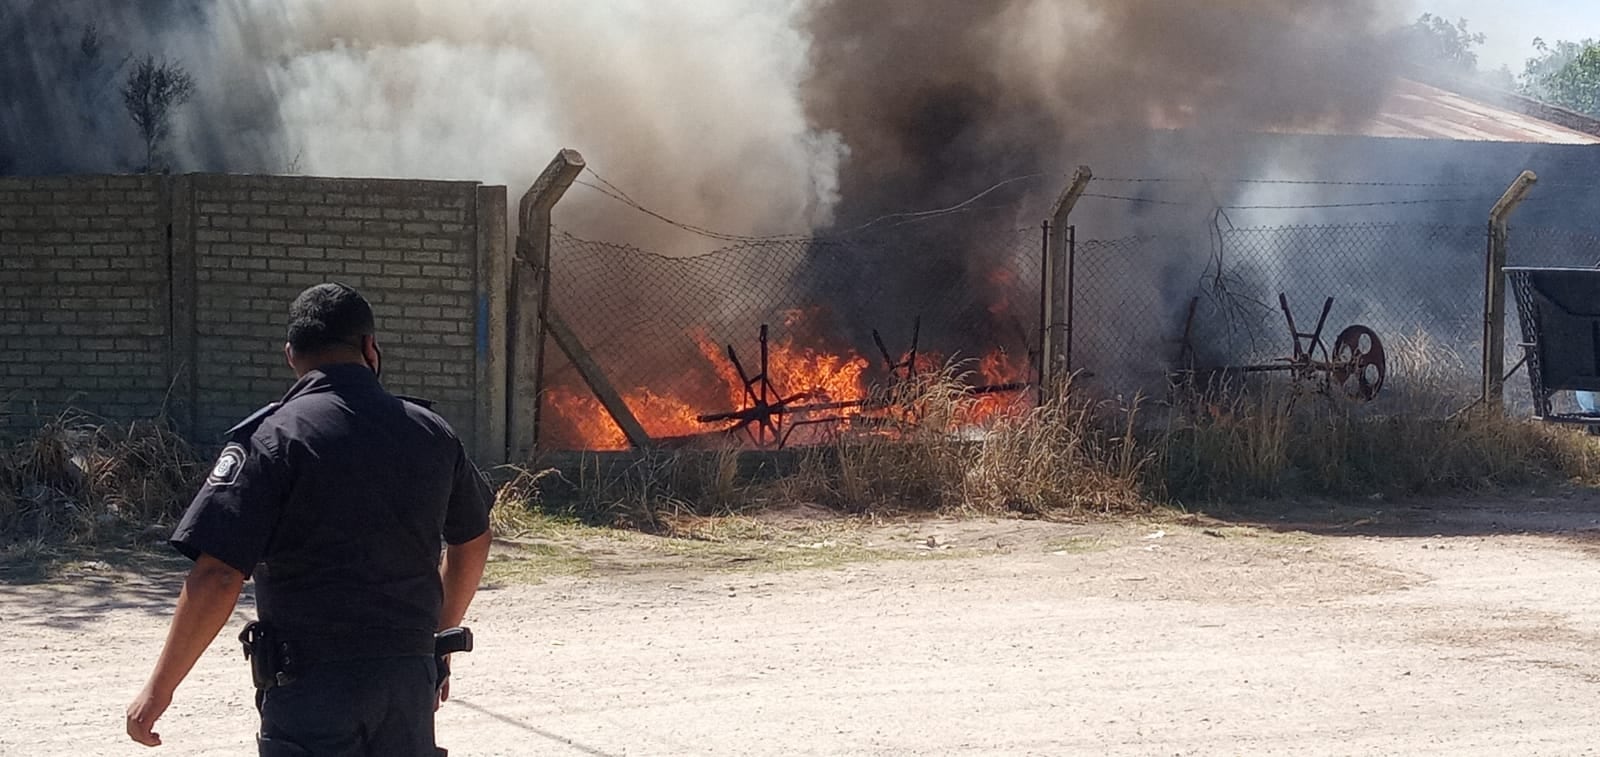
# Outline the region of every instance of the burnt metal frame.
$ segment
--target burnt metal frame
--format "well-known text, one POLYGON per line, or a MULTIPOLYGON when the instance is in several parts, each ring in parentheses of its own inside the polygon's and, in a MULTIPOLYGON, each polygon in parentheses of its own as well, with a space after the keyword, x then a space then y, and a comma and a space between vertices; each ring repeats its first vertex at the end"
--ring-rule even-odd
MULTIPOLYGON (((733 345, 727 345, 726 355, 743 383, 748 405, 736 411, 698 415, 697 422, 708 424, 734 421, 735 425, 721 431, 726 434, 744 433, 759 447, 773 445, 780 449, 784 448, 795 431, 805 426, 852 422, 853 416, 840 414, 786 421, 789 416, 801 416, 812 413, 837 413, 844 410, 875 410, 890 407, 890 401, 865 398, 801 405, 812 396, 805 392, 784 396, 771 381, 769 327, 762 323, 759 330, 760 357, 759 372, 752 376, 746 369, 733 345)), ((872 330, 873 339, 883 356, 887 367, 896 380, 908 383, 915 379, 921 323, 919 316, 914 319, 911 349, 906 360, 896 362, 878 330, 872 330)), ((1034 386, 1030 381, 968 387, 967 393, 978 395, 1023 391, 1034 386)))
POLYGON ((910 350, 903 361, 896 362, 877 329, 871 331, 872 337, 875 343, 884 359, 886 367, 895 378, 909 381, 915 377, 920 335, 921 315, 914 317, 910 350), (898 374, 901 369, 907 372, 903 378, 898 374))

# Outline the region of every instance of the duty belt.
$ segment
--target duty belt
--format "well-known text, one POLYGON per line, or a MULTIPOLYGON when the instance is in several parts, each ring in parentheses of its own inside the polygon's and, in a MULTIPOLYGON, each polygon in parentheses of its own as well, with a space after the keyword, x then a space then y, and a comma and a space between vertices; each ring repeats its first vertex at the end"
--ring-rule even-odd
POLYGON ((291 671, 311 665, 340 661, 407 656, 433 656, 435 646, 434 633, 417 634, 413 633, 335 637, 299 638, 280 638, 284 657, 283 666, 291 671))
POLYGON ((253 681, 257 689, 262 691, 288 683, 309 666, 328 662, 408 656, 434 656, 436 652, 435 634, 426 633, 389 633, 332 637, 286 637, 278 629, 259 621, 252 621, 245 626, 239 637, 246 658, 251 664, 253 681))

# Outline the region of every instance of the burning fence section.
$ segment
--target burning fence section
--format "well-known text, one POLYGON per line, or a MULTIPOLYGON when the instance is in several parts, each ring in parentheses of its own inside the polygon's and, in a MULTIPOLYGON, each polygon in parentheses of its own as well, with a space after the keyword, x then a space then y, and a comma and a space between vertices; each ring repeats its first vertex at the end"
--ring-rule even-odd
MULTIPOLYGON (((922 246, 942 244, 937 233, 900 234, 885 238, 752 240, 697 257, 675 258, 558 233, 552 246, 551 300, 652 439, 684 444, 730 438, 729 431, 763 426, 751 414, 783 420, 785 443, 816 441, 843 424, 885 414, 886 408, 870 400, 876 391, 952 364, 970 386, 985 389, 972 422, 1025 399, 1027 386, 1037 375, 1042 243, 1040 230, 1006 230, 975 236, 969 228, 960 238, 971 251, 964 271, 928 270, 922 246)), ((602 450, 626 448, 626 438, 565 356, 551 345, 540 422, 540 443, 544 448, 602 450)), ((759 434, 731 436, 747 444, 760 438, 759 434)))
MULTIPOLYGON (((840 427, 883 422, 895 409, 874 400, 876 391, 959 360, 966 384, 982 396, 971 423, 1030 404, 1038 374, 1043 251, 1038 228, 976 233, 971 226, 946 233, 934 227, 880 238, 750 240, 697 257, 675 258, 558 233, 552 252, 552 300, 650 437, 668 443, 772 442, 767 430, 792 443, 818 442, 840 427), (763 429, 774 418, 786 428, 763 429)), ((1456 409, 1475 396, 1481 379, 1485 229, 1478 225, 1389 223, 1198 229, 1196 233, 1078 242, 1073 255, 1077 272, 1072 292, 1074 386, 1104 396, 1166 401, 1183 375, 1235 371, 1341 381, 1359 373, 1360 399, 1382 410, 1456 409)), ((573 367, 550 347, 539 441, 547 449, 619 450, 628 441, 573 367)), ((1600 237, 1522 228, 1513 237, 1512 264, 1600 266, 1600 237)), ((1512 403, 1526 404, 1525 392, 1514 388, 1512 403)), ((1506 351, 1513 362, 1522 352, 1513 342, 1506 351)))

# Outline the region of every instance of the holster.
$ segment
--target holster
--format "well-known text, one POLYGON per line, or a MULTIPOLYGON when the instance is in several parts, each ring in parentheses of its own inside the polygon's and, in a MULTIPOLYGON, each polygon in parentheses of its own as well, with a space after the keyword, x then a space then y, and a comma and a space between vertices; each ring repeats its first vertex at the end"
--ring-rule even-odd
POLYGON ((470 652, 474 643, 470 629, 465 627, 455 627, 436 634, 434 654, 436 665, 436 685, 441 688, 450 675, 448 656, 458 652, 470 652))
POLYGON ((285 671, 285 646, 269 626, 259 621, 248 622, 239 635, 245 657, 250 664, 253 686, 261 693, 290 681, 285 671))

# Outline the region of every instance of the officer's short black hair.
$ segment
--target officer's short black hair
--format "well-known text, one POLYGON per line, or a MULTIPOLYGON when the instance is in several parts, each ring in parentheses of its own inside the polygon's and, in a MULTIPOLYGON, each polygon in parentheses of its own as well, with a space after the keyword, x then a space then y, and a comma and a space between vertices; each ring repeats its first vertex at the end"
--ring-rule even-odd
POLYGON ((360 347, 361 337, 375 334, 375 319, 370 305, 364 297, 352 287, 339 283, 325 283, 308 288, 299 295, 290 306, 287 334, 288 342, 295 352, 303 354, 316 354, 337 346, 360 347))

